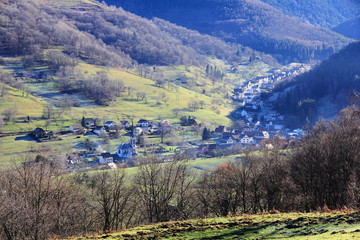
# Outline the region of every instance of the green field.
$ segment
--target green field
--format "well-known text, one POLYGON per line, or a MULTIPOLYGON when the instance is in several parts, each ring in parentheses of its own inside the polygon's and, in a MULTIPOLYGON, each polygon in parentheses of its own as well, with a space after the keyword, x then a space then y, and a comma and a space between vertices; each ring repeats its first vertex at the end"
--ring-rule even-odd
POLYGON ((197 240, 202 239, 280 239, 312 239, 316 240, 325 239, 360 239, 360 213, 348 211, 346 212, 340 212, 322 213, 318 212, 310 213, 285 213, 250 215, 243 215, 235 217, 220 218, 161 223, 153 225, 143 226, 114 233, 78 238, 74 238, 74 240, 97 239, 107 239, 111 240, 120 239, 189 239, 197 240))

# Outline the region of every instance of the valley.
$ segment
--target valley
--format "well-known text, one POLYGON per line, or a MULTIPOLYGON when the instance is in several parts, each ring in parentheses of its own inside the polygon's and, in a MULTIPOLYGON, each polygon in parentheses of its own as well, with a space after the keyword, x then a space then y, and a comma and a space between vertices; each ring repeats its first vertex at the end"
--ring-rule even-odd
POLYGON ((0 182, 0 239, 18 240, 77 239, 304 239, 359 239, 360 172, 360 141, 360 92, 360 47, 357 30, 360 6, 355 0, 295 0, 286 2, 274 0, 171 0, 165 1, 141 0, 119 1, 75 0, 0 0, 0 182))

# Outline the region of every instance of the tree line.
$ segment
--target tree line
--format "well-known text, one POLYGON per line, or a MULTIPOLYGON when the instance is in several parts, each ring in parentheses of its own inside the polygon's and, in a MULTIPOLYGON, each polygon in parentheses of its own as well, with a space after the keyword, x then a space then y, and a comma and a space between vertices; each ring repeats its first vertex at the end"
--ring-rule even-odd
POLYGON ((360 149, 353 147, 359 145, 360 121, 360 107, 352 106, 343 110, 337 119, 329 122, 320 121, 294 149, 285 152, 277 148, 256 153, 245 152, 240 159, 222 165, 212 172, 197 172, 180 156, 174 158, 172 162, 166 163, 154 156, 138 159, 137 171, 130 177, 124 169, 66 175, 60 158, 51 161, 40 154, 34 159, 28 157, 21 159, 26 162, 18 167, 0 173, 0 231, 0 237, 6 239, 46 239, 54 237, 63 237, 86 234, 102 231, 106 232, 143 224, 185 219, 224 216, 243 213, 256 213, 270 211, 309 211, 325 209, 358 208, 360 203, 359 199, 360 181, 360 149))

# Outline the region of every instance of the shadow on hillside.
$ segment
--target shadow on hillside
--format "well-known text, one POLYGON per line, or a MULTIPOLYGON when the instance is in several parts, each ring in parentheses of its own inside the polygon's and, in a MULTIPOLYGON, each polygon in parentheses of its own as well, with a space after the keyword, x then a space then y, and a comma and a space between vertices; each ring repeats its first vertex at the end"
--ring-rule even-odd
POLYGON ((17 137, 16 136, 15 141, 33 141, 35 140, 31 137, 27 135, 23 136, 17 137))

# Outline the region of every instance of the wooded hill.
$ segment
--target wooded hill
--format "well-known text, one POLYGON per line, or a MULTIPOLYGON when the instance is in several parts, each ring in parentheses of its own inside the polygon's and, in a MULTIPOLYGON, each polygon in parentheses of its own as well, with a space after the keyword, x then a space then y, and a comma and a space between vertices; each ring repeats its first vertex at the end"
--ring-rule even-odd
POLYGON ((348 104, 354 92, 360 91, 360 42, 356 42, 348 46, 337 54, 333 55, 327 60, 323 62, 313 70, 296 78, 294 81, 283 83, 276 89, 278 97, 275 102, 275 106, 281 113, 294 115, 300 119, 299 123, 303 124, 307 122, 314 122, 319 116, 328 117, 332 117, 341 109, 348 104))
POLYGON ((341 24, 334 28, 332 29, 335 31, 347 37, 355 39, 360 39, 360 17, 358 17, 353 19, 352 19, 345 22, 341 24))
POLYGON ((110 5, 120 6, 127 10, 144 17, 151 18, 156 17, 164 19, 176 24, 207 34, 218 37, 229 42, 239 43, 252 48, 272 55, 282 62, 299 61, 308 61, 312 59, 323 59, 334 53, 349 42, 349 40, 327 29, 322 28, 303 22, 296 18, 286 15, 279 10, 269 5, 258 0, 228 0, 224 1, 208 0, 185 0, 181 1, 173 0, 164 0, 158 1, 150 0, 135 0, 131 1, 119 0, 107 0, 106 2, 110 5))
POLYGON ((280 10, 286 14, 292 16, 297 17, 305 21, 315 25, 330 28, 334 27, 350 19, 354 18, 360 14, 360 5, 359 1, 355 0, 294 0, 290 1, 276 0, 260 0, 280 10))
MULTIPOLYGON (((94 1, 78 1, 69 5, 64 5, 66 1, 55 2, 50 0, 41 2, 32 0, 19 1, 13 0, 8 3, 1 3, 0 14, 0 54, 13 55, 31 55, 35 56, 44 49, 55 48, 62 50, 67 55, 85 60, 89 63, 114 66, 127 67, 131 66, 135 61, 139 63, 169 65, 177 64, 196 65, 204 63, 204 56, 212 55, 224 60, 240 62, 248 59, 253 54, 259 54, 254 51, 238 45, 230 45, 213 37, 202 35, 194 31, 190 31, 159 20, 155 23, 120 9, 100 4, 94 1)), ((270 57, 263 57, 271 62, 276 62, 270 57)))

